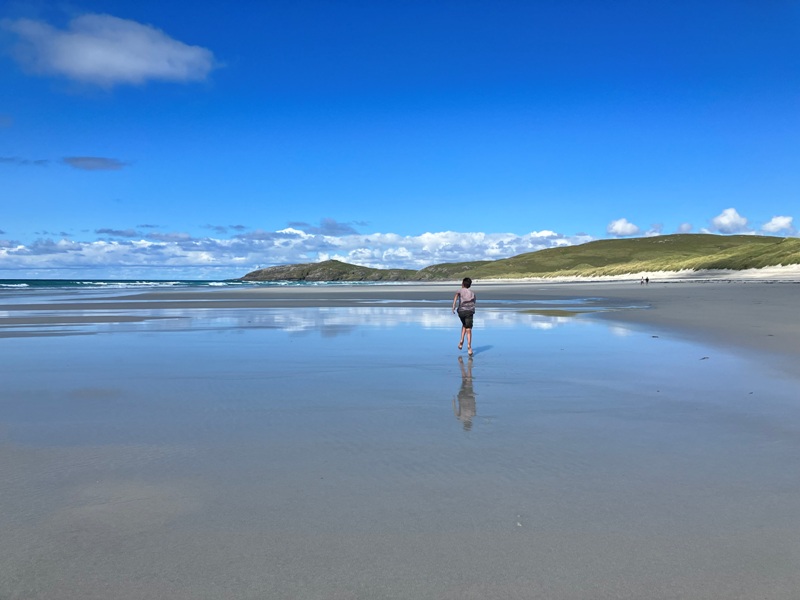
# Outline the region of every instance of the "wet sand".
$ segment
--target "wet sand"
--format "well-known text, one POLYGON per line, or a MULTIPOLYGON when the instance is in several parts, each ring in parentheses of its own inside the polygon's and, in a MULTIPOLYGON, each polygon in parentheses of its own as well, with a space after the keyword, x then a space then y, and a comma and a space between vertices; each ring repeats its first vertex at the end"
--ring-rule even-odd
MULTIPOLYGON (((800 281, 731 280, 727 281, 674 280, 641 285, 637 282, 547 283, 475 282, 480 308, 511 306, 521 309, 560 310, 564 301, 583 301, 587 309, 598 308, 603 312, 594 316, 654 329, 666 329, 693 339, 787 356, 793 359, 800 357, 800 281)), ((0 332, 9 334, 8 325, 34 324, 59 318, 90 322, 111 322, 118 319, 141 320, 141 311, 207 309, 295 308, 313 306, 335 307, 385 305, 412 307, 430 303, 449 303, 458 284, 453 283, 392 285, 297 287, 267 287, 229 290, 170 290, 121 295, 112 299, 75 297, 40 303, 35 297, 29 302, 10 304, 0 297, 0 332)))
POLYGON ((743 283, 475 284, 479 300, 474 360, 457 351, 458 320, 450 314, 453 284, 429 285, 148 292, 123 296, 71 294, 46 299, 0 300, 0 375, 4 384, 0 402, 0 599, 256 599, 614 599, 791 600, 800 588, 800 405, 798 401, 796 284, 743 283))

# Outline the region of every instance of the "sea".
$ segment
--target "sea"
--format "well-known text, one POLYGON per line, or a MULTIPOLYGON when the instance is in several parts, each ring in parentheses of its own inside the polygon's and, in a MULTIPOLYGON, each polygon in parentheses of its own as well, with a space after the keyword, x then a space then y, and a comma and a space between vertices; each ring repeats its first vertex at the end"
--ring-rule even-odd
POLYGON ((173 280, 139 279, 135 280, 111 279, 0 279, 0 290, 8 289, 49 290, 67 290, 140 289, 167 288, 235 288, 289 286, 327 286, 368 285, 376 282, 282 281, 246 281, 237 279, 223 280, 173 280))
POLYGON ((113 297, 130 293, 166 290, 239 289, 290 287, 319 287, 365 285, 363 282, 350 282, 246 281, 235 279, 221 280, 139 279, 0 279, 0 303, 7 305, 32 302, 38 303, 77 298, 87 298, 96 299, 113 297))

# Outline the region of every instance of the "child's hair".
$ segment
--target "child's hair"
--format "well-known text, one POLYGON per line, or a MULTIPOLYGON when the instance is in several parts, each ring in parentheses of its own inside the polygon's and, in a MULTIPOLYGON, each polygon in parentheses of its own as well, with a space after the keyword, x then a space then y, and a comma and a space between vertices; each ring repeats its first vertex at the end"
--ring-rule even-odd
POLYGON ((471 287, 472 282, 471 278, 467 277, 462 280, 462 287, 469 288, 471 287))

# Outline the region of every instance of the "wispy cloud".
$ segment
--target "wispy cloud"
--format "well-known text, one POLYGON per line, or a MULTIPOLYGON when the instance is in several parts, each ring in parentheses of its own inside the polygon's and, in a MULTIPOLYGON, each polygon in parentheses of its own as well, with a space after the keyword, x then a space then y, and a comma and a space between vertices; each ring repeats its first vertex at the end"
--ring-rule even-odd
POLYGON ((304 222, 290 222, 287 226, 298 229, 306 233, 312 234, 334 236, 341 236, 355 234, 359 233, 351 224, 339 222, 332 218, 323 218, 320 222, 319 226, 314 226, 304 222))
POLYGON ((151 233, 146 236, 146 239, 161 242, 183 242, 192 240, 192 236, 187 233, 172 232, 174 233, 151 233))
POLYGON ((216 225, 208 224, 202 227, 206 229, 210 229, 215 233, 221 235, 228 233, 229 231, 242 232, 246 231, 249 229, 247 226, 239 224, 235 225, 216 225))
POLYGON ((120 84, 140 85, 152 80, 179 82, 203 81, 218 64, 210 50, 178 41, 153 26, 104 14, 86 14, 73 19, 65 30, 58 29, 45 22, 30 19, 2 20, 2 26, 16 35, 18 40, 14 55, 23 68, 35 74, 62 76, 75 81, 92 84, 107 88, 120 84))
MULTIPOLYGON (((120 170, 130 164, 113 158, 88 156, 72 156, 61 159, 61 163, 70 167, 81 170, 98 171, 120 170)), ((30 159, 13 156, 0 156, 0 164, 5 164, 21 166, 34 166, 41 167, 48 166, 52 161, 48 159, 30 159)))
POLYGON ((99 235, 105 235, 113 237, 133 238, 142 236, 140 233, 133 229, 127 229, 123 230, 107 228, 102 228, 100 229, 96 229, 95 233, 99 235))
POLYGON ((610 222, 607 228, 607 234, 617 237, 624 237, 637 235, 640 231, 640 228, 634 224, 630 222, 625 218, 621 218, 610 222))
POLYGON ((21 166, 47 166, 51 161, 44 159, 25 159, 18 157, 0 157, 0 164, 9 164, 21 166))
POLYGON ((56 232, 44 231, 40 231, 35 233, 40 236, 50 237, 54 237, 67 238, 73 237, 74 234, 64 231, 56 232))
POLYGON ((120 170, 128 164, 117 159, 103 157, 81 156, 75 156, 71 157, 64 157, 62 160, 63 163, 75 169, 93 171, 99 171, 120 170))
POLYGON ((692 232, 693 228, 693 224, 686 222, 684 222, 679 225, 677 229, 677 233, 688 233, 692 232))

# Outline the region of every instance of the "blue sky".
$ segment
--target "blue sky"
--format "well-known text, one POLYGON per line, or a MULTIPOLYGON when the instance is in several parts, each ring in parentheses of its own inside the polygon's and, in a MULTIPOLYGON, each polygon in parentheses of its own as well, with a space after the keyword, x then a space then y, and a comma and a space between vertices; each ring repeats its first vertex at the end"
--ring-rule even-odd
POLYGON ((335 259, 377 267, 418 267, 445 261, 499 258, 533 250, 603 238, 665 234, 682 231, 796 236, 800 185, 800 1, 658 0, 398 1, 68 1, 9 0, 0 9, 0 277, 227 278, 267 265, 335 259))

